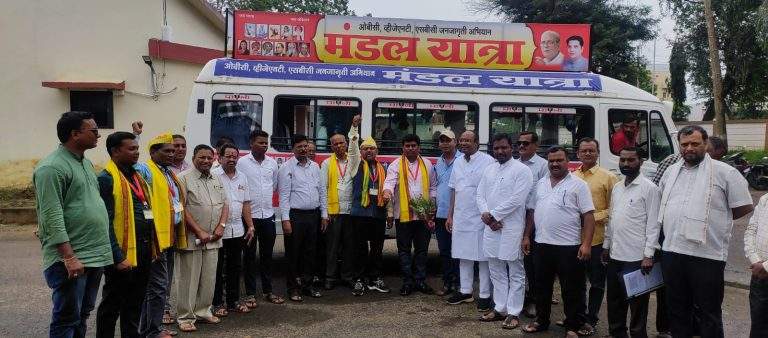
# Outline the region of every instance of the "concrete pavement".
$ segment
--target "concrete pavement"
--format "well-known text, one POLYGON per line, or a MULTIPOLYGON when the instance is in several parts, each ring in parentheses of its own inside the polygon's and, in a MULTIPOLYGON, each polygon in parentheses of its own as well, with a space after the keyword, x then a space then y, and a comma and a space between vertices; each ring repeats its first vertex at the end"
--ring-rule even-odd
MULTIPOLYGON (((518 330, 502 330, 499 323, 482 323, 477 320, 479 315, 473 304, 447 306, 439 297, 416 294, 406 298, 397 295, 400 282, 394 241, 388 239, 385 250, 385 262, 386 280, 394 291, 389 294, 367 294, 362 297, 352 297, 349 289, 342 287, 326 293, 319 299, 308 298, 302 303, 275 305, 260 302, 258 308, 248 314, 232 314, 219 325, 199 325, 198 333, 181 335, 193 337, 226 336, 246 337, 257 336, 478 336, 524 335, 518 330)), ((39 337, 46 336, 50 313, 50 291, 45 284, 41 273, 39 243, 32 234, 34 226, 0 226, 0 296, 0 337, 39 337)), ((746 337, 749 329, 748 291, 738 288, 727 287, 723 307, 726 337, 746 337)), ((284 280, 281 238, 278 237, 276 291, 284 294, 284 280)), ((436 242, 431 242, 429 273, 433 276, 437 273, 436 242)), ((549 332, 536 335, 541 337, 560 336, 564 330, 553 325, 549 332)), ((604 305, 601 314, 602 318, 598 336, 607 335, 604 305)), ((562 318, 562 306, 553 306, 553 322, 562 318)), ((653 314, 649 318, 649 334, 655 334, 653 314)), ((95 332, 93 323, 95 310, 89 322, 90 336, 95 332)), ((652 297, 650 314, 655 313, 656 300, 652 297)), ((436 287, 441 283, 433 277, 429 282, 436 287)))

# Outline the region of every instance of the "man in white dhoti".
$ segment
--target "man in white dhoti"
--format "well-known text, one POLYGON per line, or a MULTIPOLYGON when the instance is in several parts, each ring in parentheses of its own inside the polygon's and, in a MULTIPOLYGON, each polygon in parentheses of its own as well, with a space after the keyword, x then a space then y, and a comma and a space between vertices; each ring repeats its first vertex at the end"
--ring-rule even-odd
POLYGON ((478 151, 479 147, 478 135, 471 131, 466 131, 459 137, 459 146, 463 155, 454 162, 453 171, 448 185, 451 190, 451 198, 446 225, 446 230, 452 234, 452 240, 451 257, 459 260, 460 288, 447 300, 448 304, 456 305, 473 301, 474 268, 475 262, 479 262, 479 297, 477 304, 479 310, 490 310, 491 283, 489 273, 488 261, 483 252, 483 236, 485 225, 481 218, 481 213, 476 203, 466 202, 476 200, 477 188, 485 168, 495 162, 493 157, 485 153, 478 151))
POLYGON ((493 152, 497 162, 487 167, 483 174, 477 189, 477 203, 481 213, 481 219, 486 225, 483 238, 483 251, 488 258, 493 290, 494 309, 481 317, 480 321, 491 321, 504 320, 502 327, 506 329, 513 329, 519 326, 519 315, 523 307, 525 288, 525 276, 521 243, 525 226, 526 201, 533 184, 532 172, 525 165, 518 161, 512 160, 512 142, 508 134, 497 134, 493 139, 493 152))

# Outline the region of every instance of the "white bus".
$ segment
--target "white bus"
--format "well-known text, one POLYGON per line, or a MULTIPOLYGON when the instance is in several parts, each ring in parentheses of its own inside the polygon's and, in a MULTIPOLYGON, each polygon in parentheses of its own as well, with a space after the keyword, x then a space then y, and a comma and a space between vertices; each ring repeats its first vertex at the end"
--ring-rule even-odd
POLYGON ((590 73, 568 73, 430 68, 238 60, 223 58, 209 61, 199 74, 192 91, 186 125, 187 140, 190 145, 215 143, 222 136, 230 137, 243 152, 249 152, 248 137, 252 130, 263 129, 271 135, 269 154, 280 160, 290 156, 290 136, 302 133, 316 142, 319 160, 330 151, 328 138, 336 132, 346 133, 355 114, 362 114, 361 133, 363 137, 372 135, 379 145, 381 159, 386 162, 400 153, 400 137, 411 132, 422 139, 422 155, 438 156, 437 136, 442 129, 450 129, 458 135, 465 130, 477 131, 484 150, 493 134, 503 132, 513 134, 528 130, 538 133, 541 153, 553 145, 562 145, 569 150, 573 167, 578 165, 573 148, 578 139, 589 136, 600 141, 600 165, 618 173, 618 154, 611 153, 610 138, 628 116, 638 121, 639 127, 636 143, 646 151, 649 159, 644 169, 645 174, 654 173, 657 163, 678 149, 669 106, 645 91, 612 78, 590 73))

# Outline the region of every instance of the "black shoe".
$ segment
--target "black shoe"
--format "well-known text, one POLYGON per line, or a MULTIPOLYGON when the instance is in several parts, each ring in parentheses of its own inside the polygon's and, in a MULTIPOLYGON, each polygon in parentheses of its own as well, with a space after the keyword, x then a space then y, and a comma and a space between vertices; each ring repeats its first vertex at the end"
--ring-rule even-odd
POLYGON ((319 298, 323 296, 322 295, 315 287, 311 286, 312 287, 305 288, 303 289, 303 293, 308 296, 315 298, 319 298))
POLYGON ((353 288, 352 295, 355 296, 360 296, 364 295, 365 291, 365 286, 364 286, 362 281, 359 280, 354 283, 353 288))
POLYGON ((371 283, 366 287, 370 290, 375 290, 382 293, 388 293, 391 291, 389 287, 385 284, 383 279, 382 278, 378 278, 371 283))
POLYGON ((408 296, 412 294, 413 290, 413 289, 412 285, 408 284, 404 284, 401 288, 400 291, 400 295, 403 296, 408 296))
POLYGON ((535 304, 531 303, 524 307, 523 312, 524 315, 529 318, 536 318, 536 313, 537 315, 535 304))
POLYGON ((446 285, 441 288, 437 290, 435 290, 435 294, 439 296, 443 296, 452 295, 455 291, 456 293, 456 289, 449 285, 446 285))
POLYGON ((435 293, 434 289, 427 284, 428 283, 422 281, 417 283, 415 289, 416 287, 416 290, 424 294, 430 295, 435 294, 435 293))
POLYGON ((463 294, 459 292, 454 292, 452 296, 447 299, 447 303, 451 305, 458 305, 464 303, 470 303, 474 301, 473 295, 469 294, 463 294))
POLYGON ((478 312, 487 312, 491 310, 492 310, 493 306, 492 305, 492 301, 490 297, 486 298, 478 298, 477 302, 477 306, 478 312))
POLYGON ((323 285, 323 288, 326 290, 333 290, 335 286, 335 285, 334 281, 327 279, 326 279, 323 285))

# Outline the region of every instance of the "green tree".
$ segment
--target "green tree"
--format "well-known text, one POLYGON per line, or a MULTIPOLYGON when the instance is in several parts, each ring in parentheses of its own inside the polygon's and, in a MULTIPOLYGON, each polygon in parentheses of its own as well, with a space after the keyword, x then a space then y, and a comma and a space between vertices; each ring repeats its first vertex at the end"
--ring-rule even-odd
MULTIPOLYGON (((750 118, 762 116, 764 104, 768 101, 768 86, 764 83, 768 75, 768 54, 759 41, 759 10, 764 0, 712 0, 718 46, 721 50, 720 62, 723 73, 723 88, 726 116, 733 118, 750 118)), ((706 27, 703 15, 703 5, 700 1, 684 0, 664 0, 675 20, 677 37, 681 43, 684 54, 688 62, 687 73, 695 94, 699 98, 711 99, 712 91, 706 27)), ((714 114, 710 111, 713 104, 709 104, 704 118, 711 118, 714 114)))
POLYGON ((340 15, 355 15, 354 11, 350 10, 348 6, 348 0, 211 0, 210 3, 216 8, 221 9, 225 7, 231 9, 243 9, 263 11, 282 12, 313 13, 340 15))
POLYGON ((670 77, 667 84, 674 104, 671 118, 675 121, 686 121, 690 112, 690 108, 684 103, 687 99, 686 86, 686 82, 685 78, 688 65, 686 56, 684 52, 684 47, 682 41, 674 41, 669 59, 670 77))
POLYGON ((620 4, 616 1, 604 0, 477 0, 477 9, 502 15, 512 22, 531 23, 588 23, 592 25, 591 34, 591 63, 590 67, 593 72, 612 77, 637 86, 650 92, 652 88, 649 71, 645 68, 646 61, 639 55, 633 45, 640 42, 652 40, 656 37, 656 27, 658 19, 651 17, 651 7, 620 4))

